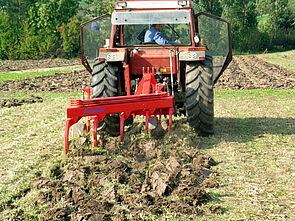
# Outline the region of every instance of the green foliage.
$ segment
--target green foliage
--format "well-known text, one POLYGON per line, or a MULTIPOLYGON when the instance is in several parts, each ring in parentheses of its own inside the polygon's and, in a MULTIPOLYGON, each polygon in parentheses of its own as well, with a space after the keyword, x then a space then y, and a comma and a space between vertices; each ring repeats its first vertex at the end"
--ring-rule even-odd
POLYGON ((68 57, 70 57, 77 56, 77 55, 80 51, 80 25, 82 22, 82 21, 79 17, 75 16, 76 17, 71 18, 67 24, 63 23, 63 25, 57 30, 61 33, 62 45, 64 50, 68 57))
POLYGON ((223 9, 222 8, 222 2, 219 0, 209 0, 211 1, 205 0, 192 0, 193 4, 195 4, 195 9, 199 12, 206 12, 217 16, 221 16, 222 14, 223 9))
POLYGON ((18 51, 17 55, 18 55, 17 59, 23 59, 38 58, 38 41, 40 40, 38 36, 36 35, 35 34, 34 30, 26 21, 22 23, 22 32, 20 32, 20 36, 19 34, 21 40, 18 46, 18 51))
MULTIPOLYGON (((49 56, 62 46, 63 42, 59 32, 57 31, 59 27, 69 22, 79 26, 79 24, 68 20, 77 14, 80 0, 45 0, 41 1, 33 0, 13 0, 9 2, 0 2, 1 9, 0 14, 0 43, 1 41, 0 50, 0 59, 16 59, 39 58, 49 56)), ((75 44, 73 47, 79 47, 79 41, 75 41, 76 42, 70 41, 75 44)), ((75 38, 77 38, 77 34, 75 34, 75 38)))
MULTIPOLYGON (((77 12, 79 4, 79 0, 50 0, 45 3, 41 4, 40 2, 35 3, 33 7, 31 7, 29 11, 30 23, 33 28, 40 39, 37 47, 39 52, 41 56, 45 56, 52 53, 58 49, 61 45, 60 36, 58 31, 57 31, 60 26, 69 22, 69 21, 77 12)), ((74 42, 71 40, 64 43, 64 44, 70 54, 73 49, 71 49, 67 46, 69 42, 75 43, 77 44, 71 47, 79 47, 79 41, 74 42)), ((69 26, 75 24, 80 25, 71 21, 69 26)), ((66 35, 67 35, 64 31, 63 36, 65 40, 66 35)), ((67 28, 61 28, 61 30, 66 30, 69 32, 67 28)), ((77 35, 72 36, 75 38, 77 35)))
POLYGON ((273 49, 277 51, 290 50, 295 48, 295 29, 291 29, 287 30, 279 29, 276 33, 276 34, 273 33, 270 38, 271 42, 270 43, 273 49))
MULTIPOLYGON (((115 5, 115 0, 9 0, 11 1, 0 0, 0 59, 23 59, 48 57, 62 49, 68 57, 78 55, 80 48, 80 38, 79 26, 81 22, 105 14, 111 14, 115 5)), ((265 50, 265 48, 279 50, 294 49, 295 17, 295 0, 229 0, 192 0, 194 9, 198 12, 204 11, 214 15, 221 16, 231 21, 233 49, 243 52, 265 50)), ((222 35, 218 34, 219 41, 224 41, 222 35)))
POLYGON ((236 49, 243 52, 259 52, 265 50, 265 49, 270 47, 270 39, 267 33, 260 32, 257 28, 253 27, 255 28, 249 28, 242 31, 238 33, 234 33, 232 37, 233 37, 233 43, 236 49))
POLYGON ((37 2, 31 7, 29 11, 29 15, 32 26, 33 26, 37 29, 48 29, 52 31, 56 31, 63 23, 67 23, 69 19, 75 15, 76 15, 79 5, 79 0, 50 0, 45 3, 37 2))
POLYGON ((280 29, 291 29, 295 27, 295 13, 290 9, 288 4, 288 0, 263 0, 259 3, 262 4, 262 2, 265 6, 265 8, 260 12, 263 13, 268 14, 267 18, 263 25, 259 25, 261 26, 259 27, 265 31, 272 32, 277 32, 279 28, 280 29))
POLYGON ((0 10, 0 59, 6 59, 8 58, 8 54, 7 54, 9 47, 9 34, 10 36, 9 28, 7 25, 9 19, 8 15, 4 11, 0 10))
POLYGON ((236 32, 240 32, 244 30, 245 28, 249 28, 256 27, 257 25, 257 21, 256 6, 254 1, 252 0, 247 0, 243 1, 234 1, 232 5, 228 7, 227 6, 223 12, 223 16, 231 21, 232 25, 232 30, 236 32))
POLYGON ((94 17, 98 17, 105 14, 111 14, 113 11, 115 7, 115 4, 116 0, 85 0, 86 5, 88 5, 84 9, 87 15, 94 18, 94 17))

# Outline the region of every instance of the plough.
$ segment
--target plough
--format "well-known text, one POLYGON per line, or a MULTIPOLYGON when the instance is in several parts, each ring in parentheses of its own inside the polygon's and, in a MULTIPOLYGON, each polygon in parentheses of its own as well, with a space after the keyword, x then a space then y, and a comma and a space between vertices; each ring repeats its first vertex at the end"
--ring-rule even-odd
POLYGON ((78 122, 82 117, 88 117, 87 131, 90 132, 90 122, 94 121, 93 135, 94 139, 94 146, 97 147, 97 124, 105 119, 109 114, 120 114, 120 130, 121 142, 123 141, 124 125, 124 121, 131 116, 142 115, 146 117, 145 124, 145 128, 148 134, 148 121, 150 116, 157 116, 161 119, 162 114, 166 117, 169 114, 169 131, 171 134, 172 126, 172 114, 174 110, 174 106, 175 100, 174 96, 170 96, 168 92, 163 92, 162 89, 167 85, 159 84, 157 83, 154 77, 154 67, 151 73, 149 68, 147 69, 147 73, 145 73, 145 68, 143 68, 143 76, 134 95, 130 95, 130 84, 126 86, 128 92, 126 96, 122 96, 103 98, 98 98, 90 99, 91 89, 90 87, 81 89, 87 93, 87 99, 83 100, 70 100, 70 106, 72 107, 67 108, 67 119, 65 131, 65 154, 69 151, 68 142, 69 131, 70 127, 78 122))

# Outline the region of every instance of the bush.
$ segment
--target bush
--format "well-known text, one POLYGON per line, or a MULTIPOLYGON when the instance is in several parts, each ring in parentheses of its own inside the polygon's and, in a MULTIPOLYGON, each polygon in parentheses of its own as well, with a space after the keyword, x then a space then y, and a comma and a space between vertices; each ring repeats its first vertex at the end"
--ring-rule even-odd
POLYGON ((278 33, 273 33, 270 35, 271 43, 271 49, 276 50, 288 50, 295 49, 295 29, 292 29, 286 30, 281 29, 276 32, 278 33))
POLYGON ((11 42, 9 26, 7 26, 9 19, 8 15, 5 12, 0 10, 0 59, 7 59, 8 57, 8 51, 9 45, 13 45, 13 42, 11 42))
POLYGON ((270 46, 270 39, 267 33, 261 32, 256 28, 250 28, 246 30, 244 30, 240 33, 236 34, 234 32, 233 37, 233 49, 234 49, 241 52, 259 52, 263 51, 270 46))
POLYGON ((60 31, 62 42, 62 46, 67 56, 67 57, 71 57, 76 56, 80 53, 80 25, 82 22, 82 21, 79 17, 75 16, 69 20, 69 23, 65 24, 62 25, 58 30, 59 33, 60 31))

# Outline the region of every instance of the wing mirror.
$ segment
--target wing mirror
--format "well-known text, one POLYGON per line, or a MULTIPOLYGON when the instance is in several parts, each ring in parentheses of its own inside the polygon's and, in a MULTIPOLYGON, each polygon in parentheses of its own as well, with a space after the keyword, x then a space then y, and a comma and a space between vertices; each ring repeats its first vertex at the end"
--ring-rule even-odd
POLYGON ((91 23, 91 30, 94 32, 98 32, 100 28, 100 24, 95 21, 91 23))
POLYGON ((200 41, 200 37, 199 34, 197 34, 194 36, 194 40, 197 45, 200 41))

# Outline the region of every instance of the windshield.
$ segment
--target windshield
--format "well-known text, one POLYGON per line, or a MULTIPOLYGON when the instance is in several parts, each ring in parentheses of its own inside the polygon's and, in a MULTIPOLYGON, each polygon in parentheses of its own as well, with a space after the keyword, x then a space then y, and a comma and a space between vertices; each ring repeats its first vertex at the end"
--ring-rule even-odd
MULTIPOLYGON (((138 24, 136 25, 118 25, 116 28, 115 42, 116 46, 129 46, 140 45, 147 44, 144 41, 145 35, 147 31, 151 28, 151 24, 138 24)), ((190 26, 189 24, 164 24, 166 25, 162 25, 162 29, 161 32, 164 38, 171 42, 175 42, 175 44, 186 45, 190 45, 191 43, 190 26)))
MULTIPOLYGON (((116 25, 115 42, 115 46, 131 46, 142 45, 146 44, 144 40, 146 32, 151 29, 153 25, 157 24, 161 24, 161 33, 164 39, 172 44, 191 45, 191 33, 190 29, 191 15, 190 10, 155 10, 153 11, 136 11, 114 12, 112 15, 112 24, 116 25)), ((155 42, 151 42, 152 44, 156 44, 155 42)))
POLYGON ((142 11, 120 12, 113 12, 112 14, 112 18, 111 20, 113 25, 128 24, 174 24, 189 23, 190 21, 190 17, 191 15, 189 10, 159 10, 157 11, 142 11))

